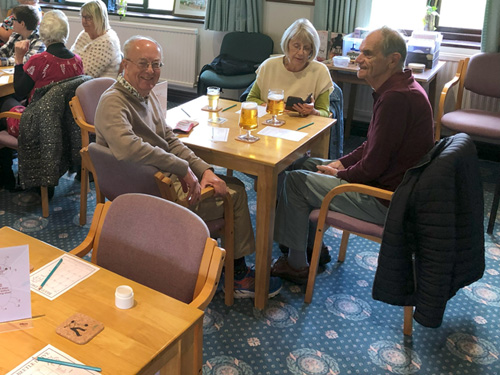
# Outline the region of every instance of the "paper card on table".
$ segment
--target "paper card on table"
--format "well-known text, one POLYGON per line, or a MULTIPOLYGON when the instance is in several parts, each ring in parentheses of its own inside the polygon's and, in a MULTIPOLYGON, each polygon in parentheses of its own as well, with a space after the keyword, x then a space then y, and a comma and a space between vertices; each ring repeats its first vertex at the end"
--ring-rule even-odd
POLYGON ((213 127, 212 130, 212 135, 211 140, 214 141, 223 142, 227 142, 229 132, 229 128, 223 128, 213 127))
POLYGON ((9 79, 10 79, 9 75, 4 75, 0 76, 0 84, 7 84, 9 83, 9 79))
POLYGON ((100 374, 99 372, 75 368, 49 363, 47 363, 36 360, 37 357, 41 357, 53 359, 61 361, 82 364, 82 363, 60 350, 49 344, 38 352, 33 355, 7 374, 5 375, 35 375, 46 374, 55 375, 62 374, 81 375, 100 374))
POLYGON ((5 322, 13 320, 17 320, 31 318, 30 268, 29 261, 29 249, 28 245, 23 245, 14 247, 0 248, 0 322, 5 322))
POLYGON ((292 141, 298 142, 307 135, 307 133, 290 130, 286 129, 282 129, 270 126, 265 127, 265 128, 258 132, 259 135, 263 135, 273 137, 280 138, 292 141))
POLYGON ((33 272, 30 278, 31 290, 51 300, 53 300, 96 272, 100 268, 73 256, 65 254, 60 257, 47 264, 41 268, 33 272), (62 257, 63 261, 46 283, 41 290, 38 289, 62 257))
MULTIPOLYGON (((267 111, 266 106, 258 105, 257 108, 258 112, 258 116, 259 118, 267 114, 267 111)), ((241 113, 241 109, 235 112, 236 113, 241 113)))

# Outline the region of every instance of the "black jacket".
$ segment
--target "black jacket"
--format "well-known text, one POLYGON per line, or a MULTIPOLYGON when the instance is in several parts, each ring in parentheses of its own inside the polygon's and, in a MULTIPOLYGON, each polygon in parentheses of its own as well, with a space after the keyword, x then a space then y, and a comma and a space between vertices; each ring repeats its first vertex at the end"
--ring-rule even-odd
POLYGON ((437 327, 441 325, 447 301, 454 296, 459 289, 476 281, 482 277, 485 268, 484 247, 484 216, 483 193, 475 145, 467 134, 458 134, 439 141, 417 166, 407 171, 402 182, 393 195, 386 220, 372 294, 374 299, 395 305, 416 307, 414 317, 417 322, 428 327, 437 327))
POLYGON ((18 141, 19 176, 21 185, 25 188, 44 186, 56 186, 60 177, 72 166, 78 167, 81 163, 79 152, 81 148, 81 132, 74 120, 69 106, 69 102, 75 94, 76 87, 93 77, 82 75, 55 82, 37 89, 34 94, 30 103, 26 108, 20 120, 20 131, 18 141))

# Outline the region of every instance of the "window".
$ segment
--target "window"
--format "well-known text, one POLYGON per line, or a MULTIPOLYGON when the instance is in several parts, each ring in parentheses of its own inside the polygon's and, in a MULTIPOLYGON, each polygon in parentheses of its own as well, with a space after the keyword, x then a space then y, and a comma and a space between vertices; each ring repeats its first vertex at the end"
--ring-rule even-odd
POLYGON ((480 42, 481 31, 483 23, 486 0, 475 0, 471 6, 471 0, 373 0, 371 16, 369 28, 373 29, 386 25, 397 29, 401 29, 409 31, 423 29, 427 3, 431 3, 437 7, 437 11, 439 15, 436 20, 436 30, 443 33, 444 40, 443 44, 456 46, 477 48, 480 42))
MULTIPOLYGON (((156 13, 161 14, 172 14, 173 8, 174 0, 127 0, 127 11, 134 12, 156 13)), ((51 1, 66 5, 75 5, 80 6, 85 2, 81 0, 61 0, 59 1, 51 1)), ((107 1, 104 2, 107 3, 107 1)))

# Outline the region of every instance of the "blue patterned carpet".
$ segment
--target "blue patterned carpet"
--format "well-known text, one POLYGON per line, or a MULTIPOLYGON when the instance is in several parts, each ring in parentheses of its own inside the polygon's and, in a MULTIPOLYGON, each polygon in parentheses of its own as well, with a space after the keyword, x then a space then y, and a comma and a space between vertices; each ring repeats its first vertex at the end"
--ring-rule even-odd
MULTIPOLYGON (((500 374, 500 224, 498 219, 493 237, 485 234, 487 264, 484 278, 460 292, 448 303, 442 327, 435 329, 426 328, 415 322, 413 337, 405 339, 402 333, 403 309, 372 300, 371 288, 377 264, 378 244, 353 236, 349 245, 346 260, 343 264, 332 262, 317 279, 313 303, 309 305, 303 303, 304 288, 285 282, 281 294, 271 300, 267 309, 261 312, 253 309, 253 300, 236 300, 231 308, 225 307, 222 293, 217 293, 206 312, 204 323, 204 375, 240 375, 291 374, 295 375, 374 374, 415 374, 444 375, 467 374, 500 374)), ((79 199, 79 184, 72 175, 64 175, 50 204, 50 216, 46 219, 41 217, 41 207, 37 193, 0 191, 0 226, 8 225, 65 250, 70 250, 81 242, 89 229, 78 225, 79 199)), ((489 212, 494 184, 498 170, 498 163, 481 161, 485 193, 485 212, 489 212)), ((335 260, 340 242, 340 234, 331 229, 325 234, 325 240, 335 260)), ((252 179, 239 173, 235 175, 246 183, 251 213, 255 219, 255 195, 252 179)), ((95 202, 95 195, 93 190, 89 203, 89 222, 95 202)), ((272 256, 280 256, 276 244, 272 256)))

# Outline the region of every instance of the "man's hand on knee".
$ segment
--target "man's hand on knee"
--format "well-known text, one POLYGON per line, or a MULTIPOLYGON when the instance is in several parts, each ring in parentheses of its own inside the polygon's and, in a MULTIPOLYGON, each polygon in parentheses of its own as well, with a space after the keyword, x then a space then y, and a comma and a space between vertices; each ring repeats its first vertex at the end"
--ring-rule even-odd
POLYGON ((227 194, 228 190, 227 186, 224 180, 223 180, 216 175, 212 170, 208 169, 204 172, 204 173, 202 177, 201 184, 201 188, 203 189, 208 186, 210 186, 214 188, 216 197, 217 196, 222 196, 226 194, 227 194))
POLYGON ((199 202, 201 195, 201 187, 196 176, 192 170, 188 166, 188 173, 183 177, 179 177, 179 181, 181 182, 182 188, 185 193, 187 193, 187 200, 191 206, 199 202))

